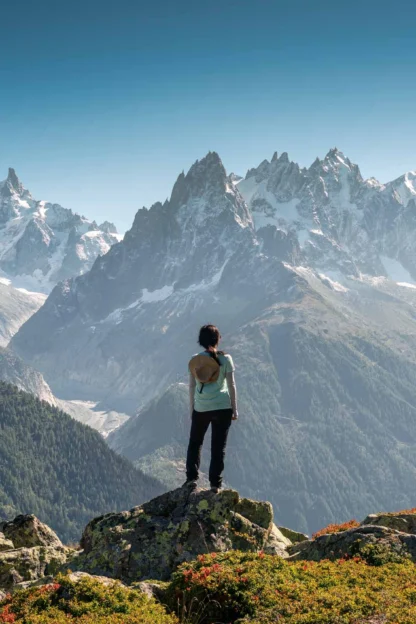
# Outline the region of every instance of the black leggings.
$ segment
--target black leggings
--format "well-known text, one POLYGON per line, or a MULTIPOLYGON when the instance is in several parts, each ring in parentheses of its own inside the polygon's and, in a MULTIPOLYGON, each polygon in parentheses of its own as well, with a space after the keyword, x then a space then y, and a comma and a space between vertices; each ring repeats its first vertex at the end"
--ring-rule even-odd
POLYGON ((187 480, 197 480, 199 476, 199 471, 202 447, 205 435, 210 424, 212 425, 211 451, 211 459, 209 471, 209 478, 211 486, 217 487, 221 487, 222 481, 222 473, 224 469, 224 461, 227 439, 232 420, 232 408, 212 411, 202 412, 193 411, 190 437, 187 455, 187 480))

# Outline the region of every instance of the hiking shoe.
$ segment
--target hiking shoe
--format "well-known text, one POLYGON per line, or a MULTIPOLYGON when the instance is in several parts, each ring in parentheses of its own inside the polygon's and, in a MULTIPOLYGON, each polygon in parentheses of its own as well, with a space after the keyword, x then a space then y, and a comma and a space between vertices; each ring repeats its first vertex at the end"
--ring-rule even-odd
POLYGON ((220 492, 221 488, 222 487, 212 486, 211 485, 210 491, 215 494, 218 494, 220 492))
POLYGON ((197 489, 197 481, 195 480, 188 480, 181 486, 184 488, 186 488, 190 490, 194 490, 197 489))

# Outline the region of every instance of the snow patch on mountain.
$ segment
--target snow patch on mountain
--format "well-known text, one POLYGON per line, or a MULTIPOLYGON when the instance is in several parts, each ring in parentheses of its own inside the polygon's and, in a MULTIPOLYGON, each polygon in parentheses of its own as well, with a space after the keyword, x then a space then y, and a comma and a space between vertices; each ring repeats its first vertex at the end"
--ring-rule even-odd
POLYGON ((169 297, 173 292, 173 286, 165 286, 161 288, 154 291, 149 291, 145 288, 142 295, 141 299, 139 301, 143 303, 151 303, 156 302, 163 301, 169 297))

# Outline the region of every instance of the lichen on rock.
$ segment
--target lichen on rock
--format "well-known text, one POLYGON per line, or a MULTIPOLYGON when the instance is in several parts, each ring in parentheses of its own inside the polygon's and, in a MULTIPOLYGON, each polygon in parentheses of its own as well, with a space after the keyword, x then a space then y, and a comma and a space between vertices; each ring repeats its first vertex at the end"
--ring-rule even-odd
POLYGON ((3 523, 2 528, 5 537, 13 542, 14 548, 41 546, 45 546, 55 548, 59 548, 63 546, 61 541, 56 534, 51 528, 39 521, 37 517, 33 515, 19 515, 11 521, 3 523))
POLYGON ((82 552, 75 563, 78 568, 93 574, 109 576, 130 583, 147 579, 166 580, 181 562, 191 560, 201 554, 213 552, 222 552, 233 549, 245 551, 267 550, 283 557, 287 556, 286 549, 291 542, 283 536, 273 523, 273 511, 270 503, 253 501, 243 498, 235 490, 223 490, 216 494, 206 490, 197 490, 192 492, 185 488, 178 488, 127 512, 106 515, 91 521, 86 527, 81 542, 82 552))

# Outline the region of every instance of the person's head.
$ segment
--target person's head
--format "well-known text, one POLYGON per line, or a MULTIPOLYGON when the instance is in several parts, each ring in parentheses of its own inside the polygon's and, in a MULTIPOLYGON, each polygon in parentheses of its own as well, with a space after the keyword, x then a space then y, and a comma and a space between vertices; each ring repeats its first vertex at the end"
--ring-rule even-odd
POLYGON ((202 326, 199 333, 198 343, 208 351, 216 351, 221 338, 220 332, 216 326, 211 324, 202 326))

